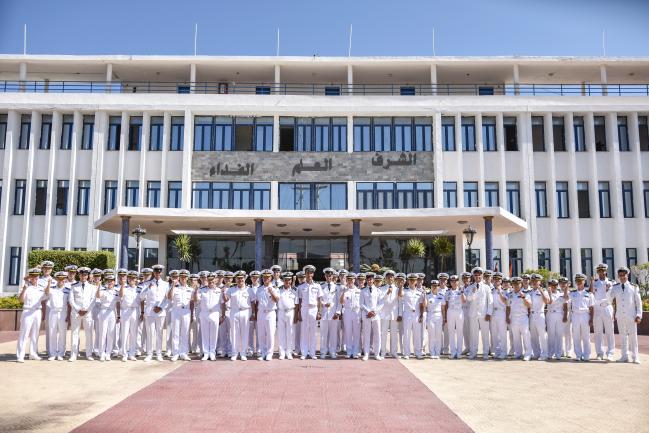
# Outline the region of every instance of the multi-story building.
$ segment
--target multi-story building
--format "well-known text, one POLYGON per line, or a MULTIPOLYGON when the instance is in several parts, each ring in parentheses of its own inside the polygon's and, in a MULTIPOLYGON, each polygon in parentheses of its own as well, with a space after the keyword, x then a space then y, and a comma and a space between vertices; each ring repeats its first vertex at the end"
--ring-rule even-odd
POLYGON ((278 263, 291 270, 306 265, 358 268, 362 264, 378 263, 409 271, 457 270, 477 263, 515 275, 528 268, 545 267, 569 276, 580 270, 590 275, 598 261, 614 267, 648 261, 649 174, 649 58, 427 57, 361 58, 158 56, 73 56, 1 55, 0 60, 0 240, 0 288, 14 292, 25 270, 30 249, 113 249, 122 265, 165 263, 170 267, 181 266, 172 242, 178 234, 190 234, 194 244, 192 269, 251 269, 278 263), (138 253, 131 231, 138 225, 147 231, 138 253), (469 249, 464 231, 470 226, 477 230, 469 249), (424 241, 424 251, 407 242, 414 238, 424 241))

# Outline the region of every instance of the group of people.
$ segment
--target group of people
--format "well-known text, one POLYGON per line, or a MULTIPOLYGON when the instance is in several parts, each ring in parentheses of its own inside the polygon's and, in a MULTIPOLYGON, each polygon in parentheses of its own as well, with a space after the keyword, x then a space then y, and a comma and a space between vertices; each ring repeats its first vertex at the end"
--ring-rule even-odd
POLYGON ((619 361, 639 363, 636 326, 642 319, 642 305, 638 287, 629 281, 629 268, 618 268, 616 281, 607 278, 607 264, 597 265, 597 275, 586 288, 587 276, 576 273, 574 289, 566 276, 544 282, 540 274, 511 277, 478 267, 459 275, 437 274, 426 288, 424 274, 389 271, 357 273, 329 268, 323 270, 325 282, 314 282, 315 266, 308 265, 295 274, 283 271, 278 264, 258 272, 203 271, 193 275, 187 270, 171 270, 165 278, 162 264, 136 271, 92 269, 71 265, 53 274, 53 262, 47 261, 28 271, 19 295, 23 308, 16 358, 24 363, 27 339, 30 359, 38 360, 38 343, 41 318, 45 317, 47 359, 63 361, 68 349, 66 340, 68 323, 71 329, 70 362, 79 358, 81 327, 85 333, 85 359, 107 361, 114 357, 134 361, 144 354, 143 361, 163 360, 163 342, 170 361, 189 360, 193 352, 205 361, 223 357, 245 360, 252 356, 267 362, 273 359, 277 342, 278 359, 317 359, 319 329, 319 359, 343 357, 358 359, 397 357, 422 359, 426 353, 431 359, 467 357, 477 359, 480 341, 483 359, 557 360, 565 357, 584 362, 591 360, 590 327, 594 328, 596 357, 600 360, 612 360, 615 352, 614 320, 623 339, 619 361))

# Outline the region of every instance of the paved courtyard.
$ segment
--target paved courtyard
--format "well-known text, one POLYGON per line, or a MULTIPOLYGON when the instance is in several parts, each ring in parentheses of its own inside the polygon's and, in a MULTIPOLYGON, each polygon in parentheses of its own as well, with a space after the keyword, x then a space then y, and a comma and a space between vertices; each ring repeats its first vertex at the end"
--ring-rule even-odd
POLYGON ((80 360, 76 362, 26 361, 23 365, 15 362, 15 334, 0 332, 0 369, 3 389, 0 398, 0 432, 176 432, 199 431, 237 432, 480 432, 649 432, 649 337, 641 337, 642 364, 551 362, 440 360, 393 360, 363 362, 358 360, 278 361, 273 362, 220 360, 216 362, 104 362, 80 360))

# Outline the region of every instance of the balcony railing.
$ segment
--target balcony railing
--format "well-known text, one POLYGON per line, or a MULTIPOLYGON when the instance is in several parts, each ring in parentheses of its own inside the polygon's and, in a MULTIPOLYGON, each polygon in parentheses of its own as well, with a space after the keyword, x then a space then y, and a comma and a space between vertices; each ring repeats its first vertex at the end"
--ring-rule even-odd
POLYGON ((512 96, 649 96, 649 84, 470 84, 343 84, 263 83, 199 82, 134 82, 64 81, 0 81, 0 92, 55 93, 148 93, 205 94, 306 95, 345 96, 353 95, 370 96, 400 95, 405 96, 463 95, 472 96, 506 95, 512 96))

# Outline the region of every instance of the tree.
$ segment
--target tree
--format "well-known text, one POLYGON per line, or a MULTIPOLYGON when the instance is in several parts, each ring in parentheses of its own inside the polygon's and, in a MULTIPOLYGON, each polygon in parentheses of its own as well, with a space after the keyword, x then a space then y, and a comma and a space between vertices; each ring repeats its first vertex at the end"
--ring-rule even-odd
POLYGON ((540 268, 538 269, 529 269, 524 271, 524 273, 528 274, 532 275, 530 274, 536 273, 541 275, 542 276, 542 280, 545 284, 550 279, 558 279, 561 275, 557 272, 553 272, 548 270, 544 268, 540 268))
POLYGON ((409 268, 411 258, 420 258, 425 257, 426 253, 426 247, 424 243, 421 239, 416 238, 412 238, 407 241, 405 246, 402 250, 401 257, 404 263, 404 272, 410 272, 413 270, 409 268))
POLYGON ((439 236, 434 238, 432 242, 433 254, 440 258, 440 271, 442 272, 446 271, 445 259, 453 254, 454 250, 454 244, 445 236, 439 236))
POLYGON ((188 268, 190 264, 193 260, 193 249, 192 240, 189 235, 184 234, 176 237, 173 241, 173 246, 176 251, 178 258, 182 263, 184 268, 188 268))

